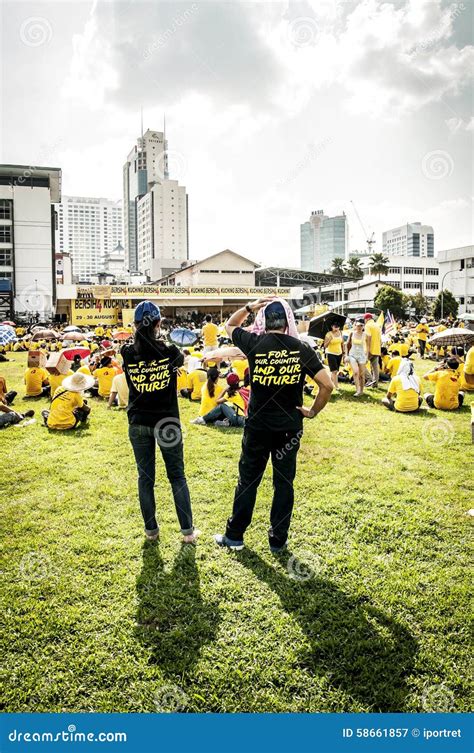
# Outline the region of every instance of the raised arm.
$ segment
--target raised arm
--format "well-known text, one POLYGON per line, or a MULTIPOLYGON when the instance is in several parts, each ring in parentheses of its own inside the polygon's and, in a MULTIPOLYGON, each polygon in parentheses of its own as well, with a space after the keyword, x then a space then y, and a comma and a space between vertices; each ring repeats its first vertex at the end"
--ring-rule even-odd
POLYGON ((273 300, 276 296, 267 296, 246 304, 245 306, 238 309, 227 321, 225 326, 228 337, 232 339, 232 334, 235 328, 241 326, 249 314, 257 312, 261 308, 273 300))

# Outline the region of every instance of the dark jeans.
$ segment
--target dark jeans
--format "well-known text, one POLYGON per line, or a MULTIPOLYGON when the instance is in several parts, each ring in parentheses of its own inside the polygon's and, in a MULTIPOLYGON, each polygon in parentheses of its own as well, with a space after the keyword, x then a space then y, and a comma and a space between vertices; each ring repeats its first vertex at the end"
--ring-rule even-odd
POLYGON ((238 415, 234 409, 229 405, 224 403, 217 406, 202 417, 206 423, 213 423, 218 420, 228 419, 231 427, 243 427, 245 422, 243 415, 238 415))
POLYGON ((420 352, 420 356, 423 357, 424 357, 426 346, 426 341, 424 340, 420 340, 418 341, 420 352))
POLYGON ((296 472, 297 455, 303 430, 274 432, 250 429, 246 426, 243 437, 241 457, 239 463, 239 478, 235 493, 232 515, 227 522, 226 534, 229 539, 243 541, 244 534, 251 521, 255 504, 258 487, 263 476, 269 458, 271 455, 273 470, 273 485, 274 491, 270 517, 269 541, 271 546, 280 547, 286 544, 294 502, 293 482, 296 472))
POLYGON ((24 415, 13 412, 5 413, 0 411, 0 428, 5 428, 14 425, 18 423, 22 420, 23 416, 24 415))
POLYGON ((133 424, 129 426, 129 438, 133 448, 138 470, 138 486, 140 506, 145 525, 146 532, 152 534, 157 533, 159 528, 155 515, 156 510, 154 490, 155 480, 155 455, 156 443, 160 446, 161 453, 165 464, 168 479, 171 485, 177 514, 182 534, 186 535, 193 532, 191 501, 184 470, 182 435, 179 429, 179 422, 175 419, 170 419, 169 424, 161 422, 160 428, 151 427, 133 424))

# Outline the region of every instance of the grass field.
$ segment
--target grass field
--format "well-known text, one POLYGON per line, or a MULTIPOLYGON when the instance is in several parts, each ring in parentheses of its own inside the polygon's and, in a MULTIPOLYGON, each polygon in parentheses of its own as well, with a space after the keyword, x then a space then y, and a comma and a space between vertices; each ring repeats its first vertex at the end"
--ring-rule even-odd
MULTIPOLYGON (((333 398, 319 418, 306 422, 296 481, 296 501, 288 555, 274 558, 268 551, 266 537, 272 478, 268 470, 259 493, 255 517, 242 554, 229 553, 215 547, 211 534, 222 531, 231 506, 240 446, 240 432, 189 425, 197 407, 181 400, 187 469, 196 523, 203 533, 197 547, 182 547, 170 493, 161 462, 158 469, 157 498, 162 543, 144 543, 136 491, 136 471, 126 432, 126 415, 94 400, 89 427, 75 433, 51 434, 41 424, 40 411, 48 402, 15 400, 17 409, 36 408, 36 424, 1 431, 3 582, 1 607, 4 709, 8 711, 184 712, 387 711, 466 711, 470 708, 469 559, 469 508, 473 506, 472 453, 469 403, 455 415, 432 411, 413 416, 391 414, 378 403, 383 391, 369 390, 363 399, 352 398, 353 387, 342 386, 343 395, 333 398)), ((10 388, 24 392, 21 382, 27 354, 16 354, 0 368, 10 388)), ((431 362, 418 363, 420 373, 428 369, 431 362)))

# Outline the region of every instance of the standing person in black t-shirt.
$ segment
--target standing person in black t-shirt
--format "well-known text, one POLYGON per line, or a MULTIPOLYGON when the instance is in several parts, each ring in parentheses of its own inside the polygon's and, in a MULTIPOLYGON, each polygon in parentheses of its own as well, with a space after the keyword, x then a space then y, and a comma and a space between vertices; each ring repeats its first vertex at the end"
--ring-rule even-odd
POLYGON ((320 412, 329 400, 333 387, 330 376, 311 347, 297 338, 286 334, 288 320, 282 302, 264 298, 249 304, 235 312, 226 323, 226 329, 234 344, 244 352, 249 361, 251 391, 247 419, 245 425, 239 469, 239 478, 235 492, 232 516, 228 519, 225 535, 215 535, 216 542, 221 546, 240 551, 243 547, 244 534, 251 521, 258 489, 270 455, 272 460, 274 493, 270 516, 269 542, 272 552, 279 552, 286 547, 294 501, 293 481, 295 476, 297 455, 303 431, 303 417, 312 418, 320 412), (265 332, 260 335, 246 331, 241 326, 249 314, 264 307, 265 332), (303 407, 303 385, 307 373, 319 384, 319 392, 310 408, 303 407))
POLYGON ((169 346, 157 338, 161 321, 160 310, 153 302, 145 301, 136 307, 134 319, 135 329, 134 344, 122 348, 123 365, 129 390, 129 404, 127 410, 129 425, 129 436, 134 452, 138 470, 138 485, 140 505, 145 525, 145 535, 150 540, 157 540, 159 533, 159 528, 155 515, 155 445, 159 445, 171 486, 184 543, 194 543, 197 534, 194 530, 190 497, 184 470, 183 447, 177 396, 177 370, 183 363, 184 357, 175 345, 169 346))

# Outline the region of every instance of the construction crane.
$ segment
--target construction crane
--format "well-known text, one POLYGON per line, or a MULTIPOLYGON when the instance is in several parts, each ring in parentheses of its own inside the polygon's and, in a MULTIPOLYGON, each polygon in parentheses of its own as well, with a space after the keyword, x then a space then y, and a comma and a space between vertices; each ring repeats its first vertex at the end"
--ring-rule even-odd
POLYGON ((372 248, 375 243, 375 234, 373 231, 369 239, 368 234, 364 226, 357 210, 353 201, 350 200, 360 224, 366 239, 368 254, 372 256, 372 248))

